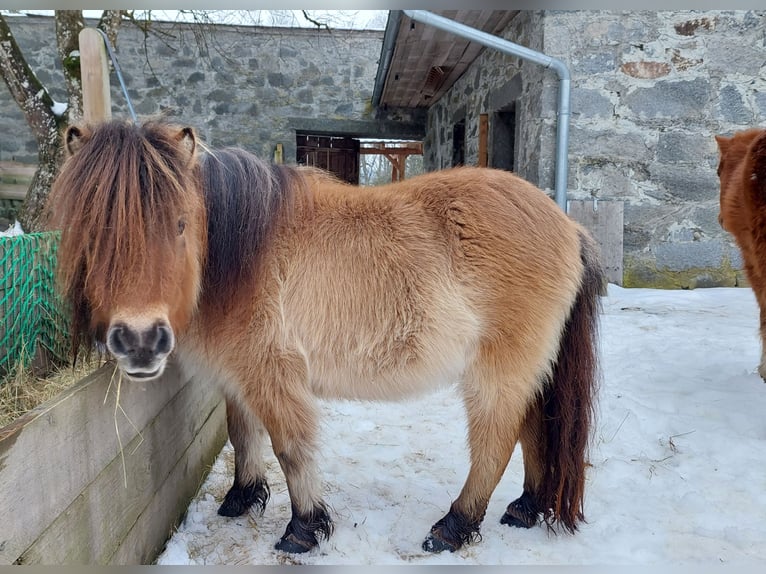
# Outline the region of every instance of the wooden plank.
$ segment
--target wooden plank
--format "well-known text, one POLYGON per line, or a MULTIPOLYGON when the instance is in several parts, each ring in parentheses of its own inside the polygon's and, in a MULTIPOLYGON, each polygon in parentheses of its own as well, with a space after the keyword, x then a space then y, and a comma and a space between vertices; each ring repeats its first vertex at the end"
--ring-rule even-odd
POLYGON ((31 180, 37 168, 36 165, 27 164, 15 161, 0 161, 0 180, 5 181, 20 179, 23 182, 27 182, 31 180))
POLYGON ((479 115, 478 163, 479 167, 486 167, 488 164, 488 113, 483 113, 479 115))
POLYGON ((36 169, 35 165, 12 160, 0 160, 0 173, 16 173, 32 177, 36 169))
POLYGON ((109 70, 108 60, 104 40, 100 33, 94 28, 83 28, 79 34, 80 62, 83 99, 83 116, 85 121, 94 123, 111 119, 111 104, 109 70))
POLYGON ((24 200, 33 177, 38 166, 12 161, 0 161, 0 199, 24 200))
MULTIPOLYGON (((106 564, 122 545, 139 518, 145 515, 158 526, 163 532, 158 539, 144 541, 147 548, 161 547, 166 539, 166 535, 182 513, 168 515, 151 506, 156 494, 170 478, 179 460, 183 459, 190 445, 199 440, 208 444, 203 437, 199 437, 202 428, 219 406, 224 406, 224 416, 216 419, 223 429, 210 429, 218 437, 225 428, 225 405, 217 386, 193 380, 186 384, 155 418, 105 468, 23 554, 19 564, 106 564)), ((178 494, 191 490, 186 505, 198 487, 203 466, 211 464, 223 444, 214 453, 206 453, 205 465, 199 464, 199 459, 187 460, 186 474, 176 473, 175 478, 186 484, 180 489, 178 484, 172 484, 177 491, 170 498, 178 505, 178 494)), ((143 558, 130 547, 122 553, 127 564, 135 564, 143 558)))
POLYGON ((157 491, 115 553, 108 560, 108 564, 151 564, 163 549, 174 529, 180 522, 192 499, 197 493, 218 454, 221 450, 227 439, 225 402, 221 401, 187 450, 175 466, 171 474, 157 491), (173 518, 172 522, 167 518, 173 518))
POLYGON ((569 216, 589 230, 600 247, 603 266, 609 282, 619 285, 623 284, 623 245, 624 223, 624 207, 622 201, 612 201, 570 200, 568 206, 569 216))
POLYGON ((107 365, 60 394, 0 430, 0 510, 4 524, 0 531, 0 564, 12 564, 83 491, 120 452, 117 427, 123 444, 129 444, 137 435, 135 428, 143 429, 185 385, 172 364, 160 380, 144 382, 122 382, 120 392, 120 404, 132 421, 132 425, 122 416, 114 417, 116 381, 110 386, 113 367, 107 365))
POLYGON ((26 197, 30 185, 4 184, 0 183, 0 199, 5 199, 19 201, 23 201, 26 197))
POLYGON ((365 155, 401 155, 405 156, 414 155, 422 155, 422 147, 395 147, 373 148, 362 146, 359 151, 360 154, 365 155))

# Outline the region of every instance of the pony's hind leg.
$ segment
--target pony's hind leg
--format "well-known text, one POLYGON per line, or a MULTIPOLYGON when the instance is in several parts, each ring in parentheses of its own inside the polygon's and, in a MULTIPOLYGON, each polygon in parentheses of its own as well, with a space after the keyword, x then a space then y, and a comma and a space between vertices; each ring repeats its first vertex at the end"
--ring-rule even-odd
POLYGON ((464 384, 464 401, 467 411, 470 458, 471 463, 469 473, 460 495, 452 504, 448 513, 433 525, 422 546, 425 551, 438 552, 445 550, 454 551, 478 538, 480 526, 485 514, 490 497, 504 473, 519 437, 518 432, 526 410, 526 404, 533 393, 535 376, 517 372, 514 381, 519 385, 514 389, 507 374, 515 370, 501 368, 498 361, 490 357, 467 374, 464 384))
POLYGON ((254 505, 263 513, 270 494, 265 475, 263 449, 265 445, 266 431, 259 419, 235 398, 226 397, 226 404, 228 435, 234 449, 235 462, 234 481, 218 510, 219 515, 233 517, 242 515, 254 505))
POLYGON ((524 528, 531 528, 539 522, 542 510, 538 497, 538 491, 544 475, 543 470, 545 448, 542 415, 542 396, 537 396, 530 405, 520 432, 520 441, 522 449, 524 469, 524 475, 523 490, 521 496, 509 504, 500 522, 507 525, 524 528))

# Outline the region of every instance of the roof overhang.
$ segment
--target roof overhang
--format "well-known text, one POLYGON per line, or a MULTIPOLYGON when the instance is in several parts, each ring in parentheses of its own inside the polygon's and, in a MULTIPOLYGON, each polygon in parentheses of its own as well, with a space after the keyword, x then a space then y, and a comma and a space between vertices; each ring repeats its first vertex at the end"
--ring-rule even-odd
MULTIPOLYGON (((374 107, 411 108, 428 108, 440 98, 466 70, 485 48, 481 45, 449 32, 412 20, 402 10, 391 10, 389 15, 384 37, 375 83, 372 102, 374 107)), ((441 10, 434 13, 496 36, 504 31, 519 11, 500 10, 441 10)))

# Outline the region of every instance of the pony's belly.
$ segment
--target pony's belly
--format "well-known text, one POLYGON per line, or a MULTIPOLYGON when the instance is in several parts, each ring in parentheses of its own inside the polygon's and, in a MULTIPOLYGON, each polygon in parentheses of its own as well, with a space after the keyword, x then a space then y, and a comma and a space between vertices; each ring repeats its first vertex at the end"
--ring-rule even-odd
POLYGON ((352 321, 344 321, 332 313, 310 316, 308 320, 291 322, 292 342, 287 344, 298 350, 306 362, 311 390, 319 397, 367 400, 395 400, 430 391, 453 383, 462 376, 468 363, 473 357, 481 332, 481 321, 455 287, 429 290, 433 297, 424 297, 418 305, 412 304, 408 313, 398 312, 395 304, 381 305, 377 308, 358 306, 352 321))
POLYGON ((456 361, 454 365, 445 365, 442 369, 427 373, 423 370, 403 371, 371 372, 358 369, 323 369, 312 375, 311 386, 313 392, 316 396, 326 399, 369 400, 400 400, 448 386, 460 379, 465 367, 465 361, 456 361))
POLYGON ((337 348, 307 354, 307 362, 312 392, 323 398, 335 398, 357 400, 397 400, 431 391, 452 384, 461 378, 475 347, 475 337, 472 329, 421 339, 404 347, 391 342, 386 352, 380 353, 379 345, 376 353, 372 343, 368 349, 362 344, 346 352, 338 352, 337 348))

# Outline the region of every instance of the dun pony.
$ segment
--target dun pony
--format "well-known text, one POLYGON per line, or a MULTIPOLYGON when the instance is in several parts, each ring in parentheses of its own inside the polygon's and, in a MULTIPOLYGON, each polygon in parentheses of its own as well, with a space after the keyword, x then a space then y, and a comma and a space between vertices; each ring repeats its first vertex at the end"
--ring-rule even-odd
POLYGON ((762 353, 758 371, 761 377, 766 381, 766 129, 750 129, 738 132, 730 137, 716 136, 720 156, 718 168, 720 183, 720 203, 719 222, 724 229, 733 235, 743 257, 746 276, 756 297, 760 310, 760 331, 762 342, 762 353))
POLYGON ((51 225, 62 231, 58 254, 62 289, 72 303, 75 336, 82 346, 103 342, 128 379, 159 378, 172 353, 186 373, 220 385, 226 399, 229 435, 235 451, 234 481, 218 512, 232 517, 266 505, 269 493, 263 453, 268 435, 287 482, 293 514, 275 548, 292 553, 309 551, 332 533, 334 523, 322 496, 318 443, 317 397, 392 401, 456 382, 467 412, 470 465, 463 489, 443 517, 435 521, 422 545, 427 552, 453 551, 477 538, 489 500, 519 441, 524 459, 523 491, 500 519, 510 526, 531 527, 541 521, 573 533, 582 521, 587 459, 597 385, 597 326, 603 277, 594 241, 540 190, 511 173, 491 169, 463 167, 418 176, 398 183, 372 188, 350 186, 316 169, 270 164, 241 149, 201 149, 193 129, 155 121, 139 124, 113 121, 95 126, 71 126, 65 134, 67 157, 51 192, 51 225))

